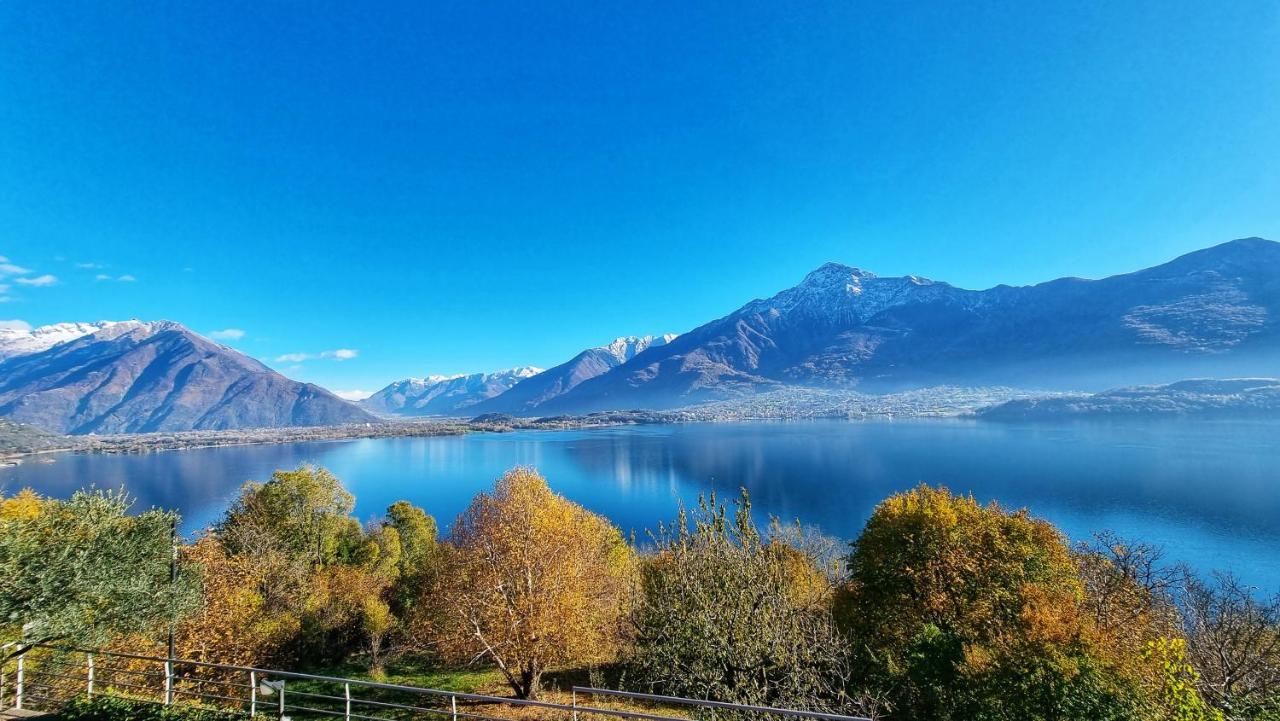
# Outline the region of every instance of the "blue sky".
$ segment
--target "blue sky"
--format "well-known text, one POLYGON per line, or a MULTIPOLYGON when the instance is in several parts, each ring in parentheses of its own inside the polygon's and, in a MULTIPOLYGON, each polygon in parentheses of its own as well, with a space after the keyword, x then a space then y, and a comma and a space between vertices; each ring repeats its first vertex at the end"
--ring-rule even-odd
POLYGON ((897 3, 288 3, 56 3, 0 2, 0 132, 0 317, 37 325, 66 320, 170 318, 202 332, 241 330, 225 341, 302 379, 340 390, 373 389, 396 377, 554 364, 617 335, 683 331, 793 283, 831 259, 887 275, 913 273, 972 287, 1124 272, 1238 236, 1280 237, 1280 7, 1273 2, 897 3))

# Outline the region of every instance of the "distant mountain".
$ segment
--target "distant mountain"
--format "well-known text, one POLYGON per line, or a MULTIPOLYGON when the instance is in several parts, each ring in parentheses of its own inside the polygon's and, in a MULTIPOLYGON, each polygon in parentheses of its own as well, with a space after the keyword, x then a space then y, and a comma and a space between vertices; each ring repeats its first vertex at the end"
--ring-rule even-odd
POLYGON ((739 396, 784 385, 851 387, 874 392, 940 385, 1007 385, 1035 388, 1088 390, 1209 375, 1265 375, 1275 370, 1280 348, 1280 243, 1251 237, 1195 252, 1154 268, 1099 280, 1066 278, 1026 287, 1000 286, 983 291, 966 290, 914 276, 887 278, 833 262, 815 270, 796 286, 702 326, 536 406, 538 414, 641 408, 658 409, 739 396))
POLYGON ((444 416, 470 413, 469 409, 481 402, 502 394, 523 381, 540 373, 541 369, 533 367, 520 367, 497 372, 450 376, 430 376, 423 378, 409 378, 391 383, 360 403, 367 408, 382 413, 417 416, 444 416))
POLYGON ((34 353, 11 357, 0 363, 0 416, 58 433, 82 434, 326 425, 377 420, 371 414, 319 387, 290 380, 245 355, 200 336, 175 322, 126 322, 106 324, 94 331, 34 353))
POLYGON ((93 323, 72 322, 49 325, 31 329, 0 328, 0 361, 17 356, 39 352, 55 346, 116 325, 127 324, 138 325, 139 321, 101 321, 93 323))
POLYGON ((675 334, 618 337, 605 345, 583 351, 568 361, 538 374, 521 382, 502 394, 477 404, 471 411, 477 413, 504 413, 519 414, 529 412, 546 402, 571 390, 583 382, 600 375, 629 361, 643 351, 665 345, 676 338, 675 334))
POLYGON ((1042 420, 1077 417, 1105 417, 1167 415, 1208 415, 1218 417, 1280 416, 1280 378, 1243 378, 1239 379, 1209 379, 1187 380, 1164 385, 1123 388, 1097 393, 1065 397, 1013 400, 981 410, 978 415, 983 418, 997 420, 1042 420))

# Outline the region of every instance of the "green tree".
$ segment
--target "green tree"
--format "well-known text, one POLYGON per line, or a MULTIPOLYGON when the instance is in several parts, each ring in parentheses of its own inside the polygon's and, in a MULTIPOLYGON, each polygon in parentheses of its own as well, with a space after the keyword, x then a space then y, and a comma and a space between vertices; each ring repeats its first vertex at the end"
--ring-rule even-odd
POLYGON ((830 609, 833 586, 829 575, 807 552, 786 540, 784 530, 775 523, 768 535, 760 532, 753 520, 745 491, 732 516, 714 497, 701 501, 691 517, 683 511, 672 528, 661 527, 653 537, 654 553, 643 562, 639 597, 634 615, 635 643, 628 670, 637 685, 662 693, 730 702, 846 711, 856 706, 845 694, 849 673, 847 644, 835 627, 830 609))
POLYGON ((406 501, 397 501, 387 509, 385 525, 395 529, 399 534, 402 550, 399 561, 400 575, 406 578, 415 578, 421 575, 431 564, 437 552, 437 525, 435 519, 419 508, 406 501))
POLYGON ((172 532, 179 520, 175 513, 155 509, 129 516, 132 501, 122 492, 90 490, 77 492, 67 501, 40 499, 29 493, 6 502, 0 516, 0 622, 8 626, 22 642, 10 655, 21 653, 33 643, 59 642, 90 646, 103 644, 123 634, 159 633, 193 607, 197 594, 185 573, 176 584, 170 582, 170 564, 173 551, 172 532))
POLYGON ((1171 721, 1223 721, 1223 713, 1208 706, 1196 689, 1201 677, 1186 659, 1186 640, 1161 638, 1149 642, 1143 657, 1155 665, 1159 672, 1160 683, 1157 694, 1162 704, 1163 717, 1171 721))
POLYGON ((232 552, 258 556, 279 552, 312 568, 341 560, 358 549, 362 539, 359 524, 350 515, 354 507, 354 498, 328 470, 304 464, 293 471, 276 471, 267 483, 247 482, 217 529, 218 535, 232 552))
POLYGON ((1125 671, 1137 663, 1117 663, 1085 604, 1085 589, 1074 558, 1063 537, 1049 523, 1031 518, 1025 511, 1011 512, 939 489, 923 486, 885 500, 876 508, 849 556, 850 580, 841 596, 839 615, 854 644, 865 683, 887 690, 893 713, 903 718, 1035 721, 1043 718, 1138 719, 1149 715, 1149 703, 1140 691, 1140 680, 1125 671))

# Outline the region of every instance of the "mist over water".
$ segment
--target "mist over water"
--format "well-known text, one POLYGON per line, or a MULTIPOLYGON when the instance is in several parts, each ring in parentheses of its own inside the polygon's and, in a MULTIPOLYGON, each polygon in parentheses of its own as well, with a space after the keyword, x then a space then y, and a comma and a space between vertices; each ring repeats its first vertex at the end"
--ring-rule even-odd
POLYGON ((921 482, 941 485, 1051 520, 1076 541, 1104 529, 1163 546, 1170 561, 1185 561, 1200 571, 1231 570, 1264 592, 1280 591, 1280 422, 1140 421, 1013 424, 957 420, 885 422, 820 421, 646 426, 559 432, 526 432, 430 438, 403 438, 199 449, 143 455, 62 455, 53 463, 30 463, 0 470, 0 489, 9 494, 24 486, 62 498, 81 487, 126 488, 143 505, 176 508, 183 513, 185 532, 195 532, 215 522, 245 480, 266 480, 273 470, 310 462, 330 468, 356 496, 360 519, 376 518, 391 502, 404 498, 424 507, 446 527, 477 492, 490 488, 495 477, 514 465, 534 466, 546 475, 554 489, 641 536, 710 490, 731 498, 747 487, 757 513, 816 525, 830 535, 854 539, 878 501, 921 482))

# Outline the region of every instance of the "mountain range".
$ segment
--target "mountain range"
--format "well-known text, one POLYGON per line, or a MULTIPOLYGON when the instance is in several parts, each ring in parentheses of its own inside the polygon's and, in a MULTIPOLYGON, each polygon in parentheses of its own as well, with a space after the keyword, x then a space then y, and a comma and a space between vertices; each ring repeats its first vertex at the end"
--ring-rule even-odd
POLYGON ((531 416, 637 409, 662 410, 791 387, 846 389, 876 393, 940 386, 1009 386, 1027 389, 1091 391, 1209 376, 1276 376, 1280 352, 1280 243, 1249 237, 1193 252, 1152 268, 1096 280, 1065 278, 1030 286, 968 290, 916 276, 884 277, 831 262, 812 271, 796 286, 756 301, 680 335, 625 337, 584 351, 547 371, 527 366, 493 373, 403 379, 387 386, 357 407, 316 386, 289 380, 255 360, 171 322, 65 323, 29 331, 0 329, 0 416, 61 433, 96 433, 371 422, 377 414, 457 416, 497 413, 531 416))
POLYGON ((481 402, 504 394, 517 385, 540 374, 543 369, 527 366, 502 371, 448 376, 436 375, 419 378, 409 378, 391 383, 360 403, 367 408, 384 413, 417 416, 442 416, 457 415, 481 402))
POLYGON ((1031 286, 967 290, 915 276, 882 278, 861 269, 831 263, 814 270, 798 285, 766 299, 752 301, 726 316, 707 323, 535 407, 540 414, 638 408, 659 409, 743 395, 785 385, 856 388, 873 393, 939 385, 1004 385, 1030 388, 1087 390, 1215 375, 1274 375, 1280 350, 1280 243, 1250 237, 1194 252, 1153 268, 1098 280, 1065 278, 1031 286))
MULTIPOLYGON (((0 362, 0 417, 59 433, 88 434, 320 425, 376 421, 373 415, 316 385, 290 380, 255 360, 169 321, 92 323, 60 332, 73 338, 31 352, 17 353, 0 362)), ((26 343, 10 334, 9 349, 40 347, 55 331, 36 330, 29 333, 40 341, 26 343)))

